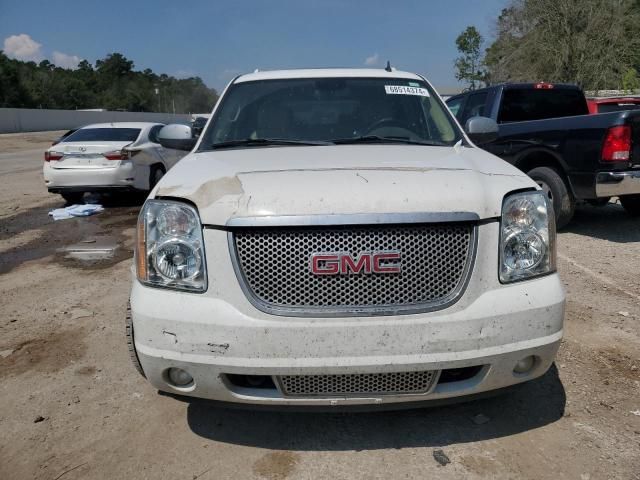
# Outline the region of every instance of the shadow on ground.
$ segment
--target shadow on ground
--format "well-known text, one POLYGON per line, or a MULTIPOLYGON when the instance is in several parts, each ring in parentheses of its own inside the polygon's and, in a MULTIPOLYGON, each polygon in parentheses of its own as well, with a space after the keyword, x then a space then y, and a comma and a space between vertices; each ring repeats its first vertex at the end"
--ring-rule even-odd
POLYGON ((180 397, 189 402, 187 420, 192 431, 201 437, 226 443, 278 450, 313 451, 338 451, 440 446, 478 441, 509 436, 545 426, 559 420, 564 414, 566 398, 555 364, 544 376, 510 391, 504 395, 462 404, 410 410, 357 413, 330 413, 250 410, 224 408, 213 402, 180 397), (480 413, 491 420, 478 426, 472 418, 480 413))
POLYGON ((577 208, 575 215, 571 222, 565 228, 561 230, 561 233, 572 233, 606 240, 618 243, 640 242, 640 217, 631 217, 618 203, 610 203, 602 207, 595 207, 587 205, 582 205, 577 208))

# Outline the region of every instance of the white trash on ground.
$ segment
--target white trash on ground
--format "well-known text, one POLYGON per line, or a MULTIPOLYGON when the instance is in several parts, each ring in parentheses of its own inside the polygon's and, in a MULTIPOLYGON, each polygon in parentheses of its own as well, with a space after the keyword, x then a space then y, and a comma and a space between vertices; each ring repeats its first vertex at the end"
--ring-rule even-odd
POLYGON ((95 204, 76 204, 67 207, 55 209, 49 212, 49 215, 53 217, 54 220, 68 219, 69 218, 76 217, 89 216, 104 210, 103 205, 95 204))

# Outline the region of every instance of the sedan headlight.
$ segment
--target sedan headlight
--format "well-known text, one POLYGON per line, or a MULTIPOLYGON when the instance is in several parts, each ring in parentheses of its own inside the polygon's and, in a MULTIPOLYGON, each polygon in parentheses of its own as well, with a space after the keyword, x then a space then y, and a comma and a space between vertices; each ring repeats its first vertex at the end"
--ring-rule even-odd
POLYGON ((138 220, 136 258, 137 277, 139 281, 149 286, 170 288, 203 293, 207 288, 206 267, 203 244, 202 227, 196 210, 190 205, 174 201, 150 200, 145 203, 138 220))
POLYGON ((539 191, 512 194, 506 197, 503 204, 502 212, 500 250, 500 282, 507 283, 522 280, 550 273, 556 271, 555 230, 555 221, 552 209, 546 196, 539 191))

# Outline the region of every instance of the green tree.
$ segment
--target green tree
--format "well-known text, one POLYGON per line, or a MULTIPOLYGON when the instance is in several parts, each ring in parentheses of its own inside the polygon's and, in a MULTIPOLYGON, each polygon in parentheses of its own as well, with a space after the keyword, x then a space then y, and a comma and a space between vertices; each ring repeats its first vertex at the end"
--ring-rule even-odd
POLYGON ((25 62, 9 58, 0 51, 0 107, 77 109, 92 108, 120 109, 131 111, 162 111, 179 113, 200 112, 210 112, 217 99, 217 92, 213 89, 209 88, 197 77, 180 79, 164 74, 158 75, 148 68, 141 72, 134 70, 134 62, 119 53, 113 53, 96 61, 95 69, 87 60, 82 60, 75 70, 59 68, 49 61, 44 60, 38 64, 34 62, 25 62), (155 88, 159 88, 159 96, 155 94, 155 88))
POLYGON ((632 92, 636 90, 640 89, 640 78, 637 71, 633 68, 629 68, 623 76, 622 81, 622 86, 623 90, 631 91, 632 92))
POLYGON ((575 83, 588 90, 620 88, 623 74, 640 63, 640 2, 636 0, 511 0, 496 21, 496 40, 486 50, 485 61, 490 82, 518 81, 531 82, 541 81, 575 83))
POLYGON ((456 45, 458 50, 462 55, 455 60, 456 75, 456 79, 468 82, 471 90, 476 89, 485 78, 485 72, 481 69, 482 63, 482 58, 481 47, 484 39, 474 26, 468 26, 456 39, 456 45))

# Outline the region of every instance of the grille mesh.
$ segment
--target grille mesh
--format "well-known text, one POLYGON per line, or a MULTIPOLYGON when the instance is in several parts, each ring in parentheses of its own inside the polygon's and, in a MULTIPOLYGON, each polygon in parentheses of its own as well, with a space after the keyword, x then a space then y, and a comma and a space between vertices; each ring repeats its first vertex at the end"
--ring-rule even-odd
POLYGON ((247 231, 237 231, 234 235, 239 267, 249 290, 263 305, 296 309, 304 308, 319 310, 326 308, 336 309, 389 307, 390 310, 404 306, 424 306, 450 299, 465 280, 466 267, 472 256, 473 224, 449 224, 349 227, 325 229, 301 228, 255 229, 247 231), (395 250, 401 252, 401 274, 314 275, 309 271, 310 254, 322 252, 345 252, 355 257, 362 252, 395 250))
POLYGON ((343 396, 399 394, 419 394, 428 392, 435 380, 437 371, 421 371, 417 372, 409 372, 366 374, 320 375, 293 375, 277 377, 281 389, 284 396, 343 396))

